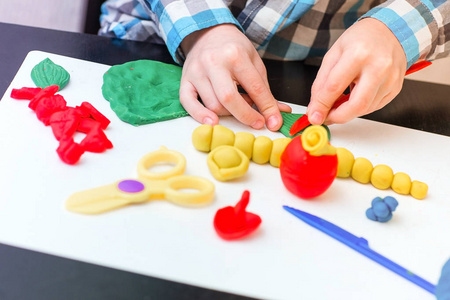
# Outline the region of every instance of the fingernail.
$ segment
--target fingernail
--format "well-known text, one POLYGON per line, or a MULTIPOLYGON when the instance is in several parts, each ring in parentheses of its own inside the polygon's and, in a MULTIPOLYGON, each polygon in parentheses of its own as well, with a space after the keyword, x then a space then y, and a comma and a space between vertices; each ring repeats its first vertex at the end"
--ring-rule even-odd
POLYGON ((311 124, 319 125, 323 123, 324 119, 323 115, 319 112, 313 112, 308 118, 311 124))
POLYGON ((203 124, 212 125, 213 125, 213 120, 211 118, 207 117, 206 116, 203 120, 203 124))
POLYGON ((254 123, 253 123, 252 127, 256 129, 260 129, 264 126, 264 122, 259 120, 257 121, 254 123))
POLYGON ((273 129, 277 127, 278 125, 278 118, 275 116, 270 116, 267 122, 267 125, 268 129, 272 130, 273 129))

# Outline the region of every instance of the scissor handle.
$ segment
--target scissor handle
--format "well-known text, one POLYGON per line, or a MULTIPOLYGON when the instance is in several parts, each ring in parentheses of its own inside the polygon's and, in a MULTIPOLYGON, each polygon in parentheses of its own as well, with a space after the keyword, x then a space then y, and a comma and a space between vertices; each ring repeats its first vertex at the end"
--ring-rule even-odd
POLYGON ((167 149, 165 146, 161 146, 159 150, 151 152, 142 157, 138 163, 138 175, 145 183, 150 195, 150 199, 164 198, 176 204, 186 206, 196 206, 211 202, 214 196, 214 184, 210 181, 204 178, 193 176, 183 175, 186 165, 186 159, 181 153, 176 151, 167 149), (170 163, 175 164, 173 168, 164 172, 152 172, 149 168, 162 163, 170 163))
POLYGON ((178 205, 187 206, 197 206, 204 205, 209 203, 213 200, 215 188, 213 183, 205 178, 194 176, 185 175, 181 175, 170 178, 166 181, 167 185, 164 193, 166 200, 170 201, 178 205))
POLYGON ((139 178, 151 180, 160 180, 167 179, 171 177, 183 174, 185 170, 186 164, 186 160, 184 156, 179 152, 172 150, 168 150, 165 146, 161 146, 160 149, 149 153, 145 155, 139 160, 138 164, 137 171, 139 178), (170 163, 175 164, 173 168, 167 171, 161 172, 153 172, 149 170, 152 166, 163 163, 170 163))
POLYGON ((148 201, 150 194, 149 192, 141 182, 136 180, 123 180, 118 182, 78 192, 74 193, 67 199, 65 204, 67 209, 71 211, 86 214, 96 214, 119 208, 132 203, 138 203, 148 201))

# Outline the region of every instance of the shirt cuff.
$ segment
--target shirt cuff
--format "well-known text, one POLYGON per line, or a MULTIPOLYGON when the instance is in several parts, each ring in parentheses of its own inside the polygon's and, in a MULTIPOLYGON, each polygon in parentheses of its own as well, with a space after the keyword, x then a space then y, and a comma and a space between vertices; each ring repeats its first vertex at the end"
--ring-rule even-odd
POLYGON ((184 7, 183 1, 177 1, 165 7, 160 6, 154 10, 157 12, 159 18, 160 28, 169 51, 175 61, 181 65, 184 61, 184 54, 181 50, 180 45, 183 39, 190 34, 196 31, 200 30, 221 24, 233 24, 243 31, 241 26, 234 17, 229 9, 220 1, 222 5, 213 8, 207 7, 203 10, 198 11, 194 14, 190 14, 186 7, 184 7))
POLYGON ((407 60, 407 68, 414 64, 420 58, 425 58, 427 49, 429 50, 432 42, 432 35, 429 24, 435 22, 430 11, 423 4, 416 7, 411 5, 410 1, 404 0, 393 1, 385 6, 380 6, 376 7, 361 17, 362 18, 371 17, 383 22, 392 32, 396 37, 400 43, 405 53, 407 60))

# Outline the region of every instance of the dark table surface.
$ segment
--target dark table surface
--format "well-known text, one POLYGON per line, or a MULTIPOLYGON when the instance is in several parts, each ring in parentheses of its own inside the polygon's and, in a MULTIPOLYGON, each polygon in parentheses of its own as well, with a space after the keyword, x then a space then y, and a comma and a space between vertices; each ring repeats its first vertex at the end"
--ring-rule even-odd
MULTIPOLYGON (((131 273, 18 248, 8 245, 0 244, 0 299, 246 299, 244 297, 182 284, 160 279, 131 273)), ((94 35, 66 32, 0 23, 1 40, 0 47, 0 95, 4 94, 29 51, 38 50, 104 64, 113 65, 139 59, 150 59, 171 63, 172 59, 164 46, 105 38, 94 35)), ((373 120, 443 135, 450 136, 450 86, 405 80, 404 87, 398 97, 383 109, 364 117, 373 120)), ((277 99, 288 102, 307 106, 310 95, 310 88, 317 71, 316 67, 308 66, 300 62, 287 62, 265 61, 272 91, 277 99)))

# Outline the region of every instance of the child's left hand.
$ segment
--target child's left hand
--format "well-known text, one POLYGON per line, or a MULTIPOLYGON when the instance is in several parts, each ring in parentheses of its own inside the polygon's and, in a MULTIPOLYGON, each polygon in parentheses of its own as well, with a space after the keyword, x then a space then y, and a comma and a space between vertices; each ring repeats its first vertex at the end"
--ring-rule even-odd
POLYGON ((368 114, 385 106, 401 91, 407 64, 406 56, 400 43, 388 27, 376 19, 366 18, 355 23, 338 39, 325 56, 316 78, 313 84, 311 94, 311 101, 307 110, 309 121, 313 124, 320 124, 345 123, 357 117, 368 114), (352 91, 348 101, 337 108, 332 108, 334 103, 350 85, 352 91))

